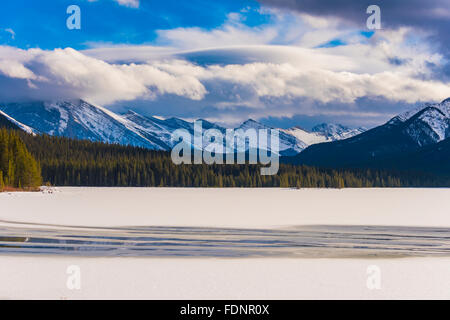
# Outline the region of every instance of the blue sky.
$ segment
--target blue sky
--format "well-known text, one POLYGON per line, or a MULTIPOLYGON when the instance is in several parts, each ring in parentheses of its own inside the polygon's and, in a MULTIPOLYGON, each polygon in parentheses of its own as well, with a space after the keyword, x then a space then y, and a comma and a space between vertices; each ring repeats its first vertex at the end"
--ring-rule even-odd
POLYGON ((80 98, 122 112, 132 109, 145 115, 176 116, 188 119, 202 118, 232 126, 251 117, 268 124, 284 127, 299 125, 308 128, 319 122, 330 122, 369 127, 382 123, 397 113, 425 102, 439 101, 450 96, 449 47, 450 10, 445 0, 377 1, 381 9, 381 30, 369 30, 366 25, 366 2, 355 0, 333 1, 329 0, 305 1, 217 1, 195 0, 190 1, 116 0, 15 0, 0 3, 0 101, 45 100, 80 98), (68 5, 78 5, 81 10, 81 30, 69 30, 66 26, 68 5))
MULTIPOLYGON (((122 5, 113 0, 84 1, 68 0, 42 0, 38 1, 26 0, 2 1, 0 26, 4 29, 8 28, 13 30, 16 34, 15 40, 8 43, 21 48, 37 47, 44 49, 71 47, 75 49, 83 49, 87 47, 87 43, 98 42, 128 44, 154 43, 157 37, 156 30, 184 27, 200 27, 207 30, 215 28, 223 24, 229 12, 237 12, 246 7, 259 8, 259 4, 253 1, 219 1, 197 0, 186 1, 168 0, 162 1, 148 0, 140 1, 138 8, 122 5), (66 20, 69 15, 66 12, 67 7, 74 4, 80 7, 82 15, 82 29, 78 31, 68 30, 66 26, 66 20)), ((265 15, 255 14, 248 14, 245 25, 255 25, 267 22, 269 18, 265 15)), ((5 34, 2 41, 6 41, 5 34)))

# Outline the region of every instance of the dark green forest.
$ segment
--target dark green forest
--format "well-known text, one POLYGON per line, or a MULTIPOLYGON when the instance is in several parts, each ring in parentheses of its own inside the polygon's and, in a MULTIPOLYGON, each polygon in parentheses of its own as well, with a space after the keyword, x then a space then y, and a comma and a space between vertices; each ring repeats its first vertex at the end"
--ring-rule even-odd
POLYGON ((42 181, 40 171, 40 166, 27 149, 25 145, 19 136, 18 132, 13 130, 8 130, 3 127, 0 131, 0 191, 10 188, 31 190, 36 188, 41 185, 42 181))
POLYGON ((280 169, 277 175, 271 176, 260 176, 260 165, 174 165, 171 160, 170 153, 139 148, 70 139, 45 135, 33 136, 20 132, 21 137, 30 152, 41 166, 43 181, 56 186, 127 186, 146 187, 150 186, 169 187, 292 187, 296 188, 321 187, 337 188, 356 187, 433 187, 450 186, 450 178, 412 171, 392 171, 356 169, 322 169, 298 165, 280 164, 280 169))

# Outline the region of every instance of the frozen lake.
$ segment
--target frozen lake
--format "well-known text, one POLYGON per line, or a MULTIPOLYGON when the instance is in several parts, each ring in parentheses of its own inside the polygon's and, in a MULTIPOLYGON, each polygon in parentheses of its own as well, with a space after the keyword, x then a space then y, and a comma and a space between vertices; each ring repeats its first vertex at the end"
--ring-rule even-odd
POLYGON ((445 189, 298 189, 262 188, 257 189, 235 188, 217 189, 213 188, 59 188, 53 194, 35 193, 0 193, 0 220, 15 222, 54 225, 101 227, 150 226, 269 229, 312 225, 406 226, 429 227, 450 227, 450 188, 445 189))
POLYGON ((450 298, 450 189, 187 189, 145 188, 59 188, 53 193, 2 193, 0 199, 0 298, 100 299, 309 299, 450 298), (66 285, 69 268, 74 266, 80 270, 82 277, 82 290, 70 290, 66 285), (368 289, 367 282, 374 267, 380 272, 381 286, 376 290, 368 289))
POLYGON ((380 226, 305 226, 275 229, 251 229, 191 227, 118 227, 114 228, 74 227, 60 227, 30 224, 9 226, 4 221, 0 231, 0 254, 29 254, 100 257, 185 257, 266 258, 281 257, 296 258, 405 257, 450 256, 450 228, 380 226))
POLYGON ((153 188, 58 188, 49 193, 0 193, 0 254, 44 254, 86 256, 219 257, 329 257, 442 256, 449 255, 450 241, 450 189, 271 189, 207 189, 153 188))

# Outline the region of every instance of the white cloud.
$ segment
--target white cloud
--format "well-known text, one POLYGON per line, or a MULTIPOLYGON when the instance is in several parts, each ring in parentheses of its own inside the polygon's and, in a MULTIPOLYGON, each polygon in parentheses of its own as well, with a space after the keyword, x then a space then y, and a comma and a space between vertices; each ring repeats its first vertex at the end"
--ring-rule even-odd
POLYGON ((21 63, 17 61, 13 60, 3 59, 1 60, 0 61, 0 73, 6 76, 11 78, 24 79, 34 80, 37 78, 33 72, 27 68, 21 63))
MULTIPOLYGON (((140 0, 113 0, 116 2, 120 5, 121 5, 133 8, 139 8, 140 4, 140 0)), ((87 0, 90 2, 95 2, 99 0, 97 0, 87 0)))
POLYGON ((47 51, 37 49, 21 50, 8 47, 0 47, 0 73, 8 78, 29 80, 37 88, 25 93, 33 96, 37 91, 51 95, 55 93, 84 98, 99 104, 106 104, 124 100, 145 99, 154 99, 161 95, 170 94, 198 101, 204 99, 207 94, 223 96, 223 100, 240 105, 248 105, 243 97, 249 97, 255 105, 265 98, 281 98, 288 101, 298 98, 305 98, 324 103, 333 101, 351 103, 361 97, 381 97, 393 101, 401 101, 412 103, 417 101, 438 100, 450 96, 450 84, 437 81, 416 79, 405 72, 402 66, 372 73, 349 71, 337 65, 333 67, 326 64, 326 59, 331 63, 346 61, 342 57, 326 54, 320 59, 321 51, 317 53, 313 50, 300 51, 304 56, 303 61, 279 63, 261 62, 238 64, 201 66, 186 61, 174 59, 149 61, 145 63, 115 64, 91 57, 70 48, 47 51), (313 57, 317 58, 315 63, 311 62, 313 57))
POLYGON ((10 28, 6 28, 5 30, 4 28, 4 31, 10 34, 12 40, 16 40, 15 39, 16 34, 14 30, 10 28))
POLYGON ((250 28, 240 23, 228 21, 230 22, 220 28, 209 31, 197 27, 187 28, 179 28, 167 30, 162 30, 158 31, 158 35, 162 42, 175 45, 178 49, 193 49, 221 47, 241 45, 253 45, 269 43, 278 36, 278 32, 273 28, 250 28))
POLYGON ((32 83, 34 87, 25 92, 17 92, 17 98, 45 98, 50 99, 65 96, 69 98, 83 98, 99 104, 106 104, 122 100, 133 100, 137 98, 153 99, 158 95, 173 94, 196 100, 202 99, 206 92, 202 84, 195 78, 187 74, 175 75, 161 70, 151 65, 123 64, 124 65, 110 64, 101 60, 89 57, 71 48, 46 51, 38 49, 22 50, 9 47, 0 47, 0 73, 7 77, 2 83, 6 83, 8 79, 22 79, 32 83))
POLYGON ((361 37, 355 39, 355 28, 337 19, 330 18, 326 19, 303 14, 293 13, 289 13, 275 9, 264 8, 263 13, 270 16, 271 23, 249 27, 245 23, 245 11, 238 13, 230 13, 223 25, 211 30, 204 29, 196 27, 184 28, 178 28, 158 31, 158 42, 178 49, 195 50, 210 48, 232 46, 252 45, 277 44, 300 46, 304 48, 312 48, 328 42, 336 38, 352 41, 358 41, 361 37))
POLYGON ((140 4, 140 1, 138 0, 114 0, 121 5, 122 5, 134 8, 138 8, 140 4))
POLYGON ((402 101, 410 103, 421 101, 441 100, 450 95, 450 84, 436 81, 425 81, 407 77, 401 74, 389 71, 373 74, 360 74, 349 72, 340 72, 318 69, 305 69, 297 68, 289 64, 277 64, 255 63, 244 65, 212 66, 207 68, 205 74, 199 75, 199 79, 212 81, 223 80, 232 84, 250 87, 258 97, 283 97, 288 100, 293 98, 304 97, 324 103, 335 101, 347 103, 353 103, 356 99, 364 97, 382 97, 392 101, 402 101))

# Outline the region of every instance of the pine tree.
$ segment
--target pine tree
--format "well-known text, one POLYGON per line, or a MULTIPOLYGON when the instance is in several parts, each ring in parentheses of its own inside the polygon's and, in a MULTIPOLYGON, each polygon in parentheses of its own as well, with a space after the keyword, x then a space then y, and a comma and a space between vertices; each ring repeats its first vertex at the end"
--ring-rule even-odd
POLYGON ((23 189, 21 188, 31 189, 36 188, 40 185, 42 180, 39 165, 27 149, 24 143, 20 138, 18 133, 14 131, 4 129, 0 129, 0 172, 2 172, 2 189, 6 186, 23 189))
POLYGON ((3 177, 3 173, 0 169, 0 191, 1 193, 4 189, 5 185, 4 184, 3 177))

